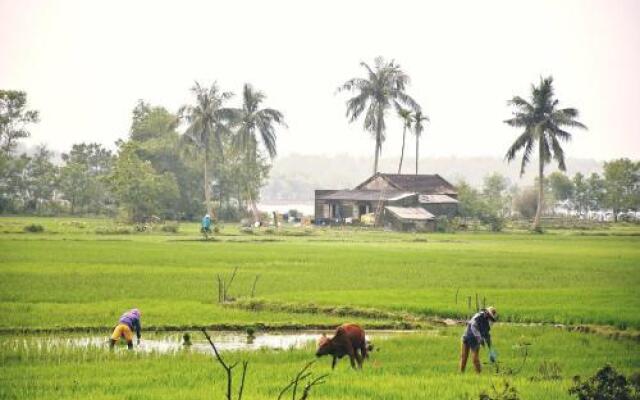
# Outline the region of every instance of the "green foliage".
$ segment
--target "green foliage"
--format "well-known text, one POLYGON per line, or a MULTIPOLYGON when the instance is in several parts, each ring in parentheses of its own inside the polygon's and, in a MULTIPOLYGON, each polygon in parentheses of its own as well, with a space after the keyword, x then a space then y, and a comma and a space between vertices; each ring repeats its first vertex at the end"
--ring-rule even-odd
POLYGON ((555 200, 561 201, 564 200, 572 199, 574 194, 574 185, 572 180, 563 173, 556 171, 549 175, 548 179, 548 183, 552 194, 555 200))
POLYGON ((136 153, 136 145, 132 142, 122 144, 112 173, 109 177, 111 189, 119 203, 126 210, 127 218, 131 221, 140 222, 156 214, 165 215, 167 211, 178 198, 178 187, 173 174, 157 174, 149 162, 141 160, 136 153))
POLYGON ((458 190, 459 214, 464 218, 476 219, 483 224, 488 226, 490 230, 496 232, 500 231, 504 228, 505 220, 505 216, 509 211, 510 196, 507 193, 507 182, 505 178, 498 174, 494 174, 486 177, 483 192, 480 193, 464 181, 460 181, 457 186, 458 190))
POLYGON ((179 224, 177 223, 166 223, 162 225, 161 230, 161 231, 171 233, 178 233, 179 231, 179 224))
POLYGON ((26 129, 27 125, 39 122, 39 115, 38 111, 30 110, 26 110, 27 98, 27 94, 21 91, 7 90, 0 90, 0 152, 10 154, 14 149, 19 139, 25 138, 30 136, 30 132, 26 129))
POLYGON ((604 175, 606 191, 604 198, 604 205, 613 209, 615 221, 617 217, 618 212, 630 209, 636 209, 640 208, 640 162, 633 162, 627 158, 624 158, 604 163, 604 175))
POLYGON ((45 230, 43 226, 39 224, 31 224, 24 227, 24 231, 30 233, 40 233, 45 231, 43 230, 45 230))
POLYGON ((60 172, 60 187, 65 199, 69 201, 71 214, 89 213, 93 214, 114 213, 114 201, 106 180, 107 176, 111 173, 115 158, 111 151, 96 143, 81 143, 73 145, 69 153, 62 154, 62 158, 65 163, 60 172))
MULTIPOLYGON (((564 151, 561 146, 561 142, 571 141, 571 133, 562 129, 568 127, 586 129, 585 125, 578 121, 578 110, 574 108, 558 108, 559 101, 554 98, 553 78, 550 76, 546 78, 541 78, 538 86, 532 85, 531 90, 530 102, 518 96, 513 97, 508 103, 514 107, 513 117, 503 122, 513 127, 522 128, 522 132, 506 153, 506 158, 509 162, 515 159, 518 152, 523 151, 520 174, 524 174, 525 168, 529 161, 535 145, 538 146, 539 178, 539 203, 543 201, 544 166, 554 160, 558 163, 558 168, 562 171, 566 170, 564 151)), ((540 219, 543 205, 538 203, 534 224, 534 230, 539 230, 540 219)))
POLYGON ((519 394, 516 388, 511 385, 508 381, 504 381, 502 385, 497 385, 492 383, 489 391, 484 391, 480 394, 479 399, 482 400, 520 400, 519 394))
POLYGON ((593 376, 583 382, 578 375, 574 379, 574 386, 569 389, 569 394, 575 396, 580 400, 640 400, 640 374, 637 373, 628 378, 618 372, 610 365, 607 365, 602 368, 593 376))
POLYGON ((374 68, 363 62, 359 63, 367 71, 367 78, 352 78, 339 87, 337 91, 346 91, 355 93, 346 103, 347 110, 346 115, 352 123, 364 114, 364 129, 372 135, 375 140, 375 150, 374 173, 378 173, 378 162, 385 136, 386 127, 385 114, 396 104, 406 106, 416 112, 421 110, 417 102, 406 93, 406 89, 409 83, 409 77, 395 61, 386 61, 382 56, 374 59, 374 68))

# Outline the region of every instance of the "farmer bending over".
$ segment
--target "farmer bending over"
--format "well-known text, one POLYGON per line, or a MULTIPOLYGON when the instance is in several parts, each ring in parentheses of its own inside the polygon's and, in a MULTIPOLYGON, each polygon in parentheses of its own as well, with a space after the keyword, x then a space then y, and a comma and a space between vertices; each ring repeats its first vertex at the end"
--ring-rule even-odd
POLYGON ((491 350, 491 340, 490 331, 491 325, 497 318, 497 310, 493 307, 488 307, 487 309, 483 309, 477 313, 467 322, 467 326, 462 339, 460 362, 460 371, 464 373, 470 350, 472 354, 474 367, 477 373, 481 373, 481 366, 479 356, 480 346, 488 345, 491 350))
POLYGON ((140 334, 141 326, 140 320, 142 315, 138 309, 135 308, 126 312, 120 317, 119 321, 112 334, 110 340, 110 348, 113 348, 116 342, 123 336, 127 342, 128 349, 133 349, 133 330, 135 330, 137 337, 137 344, 140 344, 141 332, 140 334))

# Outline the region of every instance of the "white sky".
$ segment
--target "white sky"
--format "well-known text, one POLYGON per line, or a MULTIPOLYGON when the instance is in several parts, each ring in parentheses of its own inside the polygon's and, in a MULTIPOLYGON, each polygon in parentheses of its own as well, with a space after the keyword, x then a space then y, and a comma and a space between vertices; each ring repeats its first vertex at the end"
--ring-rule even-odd
MULTIPOLYGON (((529 85, 542 75, 553 74, 560 105, 577 107, 590 131, 576 131, 573 142, 565 147, 569 156, 601 159, 640 155, 640 1, 389 1, 173 1, 70 1, 0 0, 0 88, 26 90, 30 107, 41 111, 41 123, 33 127, 29 144, 45 143, 62 152, 78 141, 97 141, 113 147, 114 140, 127 136, 133 105, 141 98, 174 111, 190 99, 188 90, 195 79, 207 84, 216 79, 223 89, 238 92, 246 81, 267 93, 267 105, 283 111, 290 128, 279 133, 279 154, 295 153, 372 155, 374 143, 358 123, 349 125, 344 115, 346 95, 336 95, 334 89, 349 78, 365 74, 358 63, 380 55, 397 60, 413 80, 408 92, 421 103, 432 121, 421 144, 421 156, 502 156, 518 132, 501 123, 511 115, 505 101, 515 94, 528 96, 529 85)), ((400 153, 401 125, 389 123, 388 139, 383 148, 383 157, 400 153)), ((414 153, 412 138, 406 152, 414 153)))

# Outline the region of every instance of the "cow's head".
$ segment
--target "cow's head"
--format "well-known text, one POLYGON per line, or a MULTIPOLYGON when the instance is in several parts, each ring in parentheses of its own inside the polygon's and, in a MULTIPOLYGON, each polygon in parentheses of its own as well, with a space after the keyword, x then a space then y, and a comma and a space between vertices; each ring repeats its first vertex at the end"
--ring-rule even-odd
POLYGON ((318 339, 317 343, 317 347, 316 356, 319 357, 324 355, 331 354, 330 353, 332 349, 332 339, 328 338, 325 334, 321 334, 323 335, 318 339))

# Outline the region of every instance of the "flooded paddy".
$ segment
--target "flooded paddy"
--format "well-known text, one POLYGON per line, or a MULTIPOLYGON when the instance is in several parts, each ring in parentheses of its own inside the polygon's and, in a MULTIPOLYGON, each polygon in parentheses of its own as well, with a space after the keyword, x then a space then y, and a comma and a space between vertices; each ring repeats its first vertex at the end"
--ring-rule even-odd
MULTIPOLYGON (((258 332, 252 335, 243 332, 231 331, 211 331, 208 332, 219 351, 256 351, 264 349, 277 350, 286 350, 303 348, 310 345, 314 345, 324 331, 282 331, 258 332)), ((105 334, 74 334, 66 333, 56 334, 50 333, 27 335, 19 337, 0 336, 1 347, 18 348, 35 352, 44 351, 56 348, 80 349, 85 348, 109 348, 109 336, 105 334)), ((187 351, 205 353, 212 353, 212 348, 201 331, 172 331, 167 332, 144 332, 139 346, 134 344, 134 352, 148 353, 169 354, 187 351)), ((374 330, 367 333, 367 339, 375 344, 390 338, 402 335, 412 335, 422 331, 374 330)), ((127 350, 125 342, 121 340, 116 346, 116 351, 127 350)), ((438 331, 425 331, 434 333, 438 331)))

